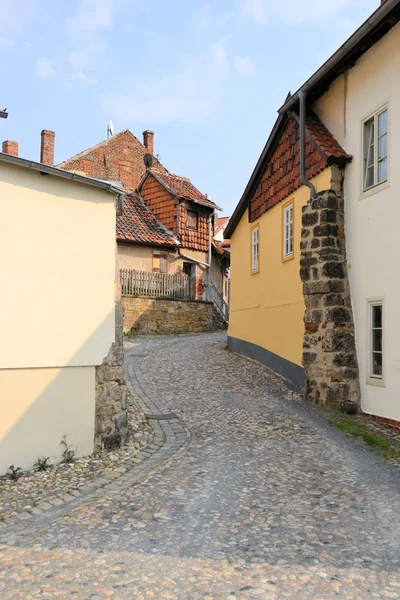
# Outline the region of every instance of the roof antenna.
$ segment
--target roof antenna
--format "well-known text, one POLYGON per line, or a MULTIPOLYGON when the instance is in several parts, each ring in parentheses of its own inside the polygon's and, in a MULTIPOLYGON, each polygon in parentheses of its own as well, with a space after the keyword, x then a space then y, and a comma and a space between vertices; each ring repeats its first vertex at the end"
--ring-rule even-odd
POLYGON ((107 138, 114 135, 114 125, 112 120, 110 120, 108 125, 107 128, 107 138))

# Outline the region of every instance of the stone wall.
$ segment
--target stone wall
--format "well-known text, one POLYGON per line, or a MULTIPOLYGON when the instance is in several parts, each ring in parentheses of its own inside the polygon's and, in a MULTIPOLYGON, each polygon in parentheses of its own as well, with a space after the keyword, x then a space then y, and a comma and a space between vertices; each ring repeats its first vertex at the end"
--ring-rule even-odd
POLYGON ((195 301, 185 301, 162 299, 154 299, 130 297, 122 297, 122 303, 124 315, 123 327, 124 333, 161 334, 188 333, 199 333, 213 330, 213 304, 209 302, 195 301))
POLYGON ((127 397, 128 393, 125 378, 123 344, 123 315, 121 305, 117 303, 115 313, 115 341, 112 345, 108 354, 101 365, 96 367, 96 398, 95 421, 95 450, 116 448, 126 444, 129 438, 129 431, 127 397))
POLYGON ((344 203, 340 176, 336 171, 336 184, 333 189, 317 194, 303 209, 300 271, 306 309, 304 318, 305 330, 303 345, 303 363, 305 371, 308 398, 315 402, 340 406, 355 411, 360 401, 359 374, 355 342, 354 327, 346 258, 344 224, 344 203))

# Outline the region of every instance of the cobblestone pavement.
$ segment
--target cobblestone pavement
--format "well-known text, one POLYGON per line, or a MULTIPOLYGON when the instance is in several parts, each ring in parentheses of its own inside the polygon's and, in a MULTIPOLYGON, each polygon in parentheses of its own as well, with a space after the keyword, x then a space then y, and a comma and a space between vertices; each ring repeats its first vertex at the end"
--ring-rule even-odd
POLYGON ((155 420, 156 440, 166 434, 166 444, 142 464, 149 464, 141 473, 132 471, 103 489, 102 496, 60 513, 50 511, 29 524, 29 530, 17 529, 0 544, 0 598, 93 598, 205 600, 250 599, 358 600, 400 598, 400 529, 399 472, 361 444, 329 426, 322 415, 302 401, 285 382, 261 366, 226 351, 224 334, 137 339, 127 344, 127 365, 132 388, 155 420))

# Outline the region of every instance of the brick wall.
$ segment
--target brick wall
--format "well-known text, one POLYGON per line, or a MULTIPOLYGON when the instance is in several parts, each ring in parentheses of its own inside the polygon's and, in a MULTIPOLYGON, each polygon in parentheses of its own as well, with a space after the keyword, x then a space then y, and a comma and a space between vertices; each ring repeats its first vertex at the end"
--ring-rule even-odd
POLYGON ((148 150, 130 131, 126 130, 113 136, 89 150, 63 162, 58 165, 60 168, 71 171, 79 171, 84 173, 88 176, 113 181, 122 181, 126 190, 135 190, 138 186, 146 170, 143 159, 148 150))
POLYGON ((124 313, 124 333, 164 334, 185 333, 198 333, 212 331, 214 327, 213 320, 213 303, 194 301, 180 301, 176 300, 123 297, 122 302, 124 313))

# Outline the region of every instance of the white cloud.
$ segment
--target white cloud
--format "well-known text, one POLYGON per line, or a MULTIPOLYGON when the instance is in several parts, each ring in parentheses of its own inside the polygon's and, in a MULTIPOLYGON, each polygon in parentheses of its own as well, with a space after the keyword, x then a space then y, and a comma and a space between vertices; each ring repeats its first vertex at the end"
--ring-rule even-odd
POLYGON ((75 71, 67 77, 67 82, 68 86, 73 88, 77 87, 82 88, 86 88, 98 84, 98 80, 96 77, 88 75, 82 71, 75 71))
POLYGON ((251 76, 255 76, 255 68, 249 56, 238 56, 233 58, 233 62, 235 69, 239 74, 251 76))
POLYGON ((123 93, 106 96, 102 97, 102 107, 107 114, 115 116, 121 121, 133 121, 152 124, 179 121, 189 123, 202 121, 212 110, 215 104, 220 98, 224 81, 228 73, 229 69, 224 40, 219 40, 210 46, 204 55, 182 57, 180 66, 175 73, 171 73, 158 79, 153 77, 141 81, 132 86, 127 86, 123 93))
POLYGON ((22 32, 25 25, 38 15, 41 9, 41 0, 34 2, 31 0, 14 0, 12 3, 5 0, 0 0, 0 48, 4 50, 12 50, 16 48, 16 44, 22 32))
POLYGON ((241 10, 252 18, 258 25, 265 25, 270 18, 280 18, 286 23, 292 25, 299 24, 308 20, 321 21, 329 21, 334 15, 338 13, 342 6, 349 2, 349 0, 249 0, 240 0, 240 6, 241 10))
POLYGON ((79 0, 75 13, 65 21, 65 29, 69 42, 70 50, 67 54, 67 61, 75 73, 76 84, 80 79, 83 85, 87 85, 89 80, 91 85, 93 79, 86 71, 97 71, 105 57, 108 44, 105 34, 112 29, 119 6, 128 0, 79 0))
POLYGON ((36 64, 36 71, 39 77, 46 78, 52 77, 57 74, 55 66, 55 61, 42 57, 37 59, 36 64))

